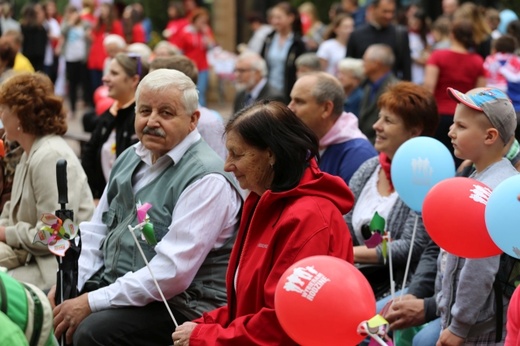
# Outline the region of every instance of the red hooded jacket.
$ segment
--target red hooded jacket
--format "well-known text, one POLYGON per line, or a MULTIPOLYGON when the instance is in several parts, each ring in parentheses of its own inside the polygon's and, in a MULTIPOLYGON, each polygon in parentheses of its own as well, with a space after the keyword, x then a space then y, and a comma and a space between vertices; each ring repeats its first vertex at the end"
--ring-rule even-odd
POLYGON ((267 191, 261 196, 251 192, 245 201, 238 236, 230 258, 227 274, 227 299, 228 305, 205 314, 194 322, 199 323, 191 333, 190 346, 207 345, 245 346, 250 345, 297 345, 284 331, 278 321, 274 309, 274 296, 277 283, 284 272, 294 263, 304 258, 316 255, 329 255, 344 259, 353 264, 353 246, 349 231, 342 216, 351 210, 353 203, 353 194, 342 179, 320 171, 313 159, 297 187, 288 191, 278 192, 267 191))

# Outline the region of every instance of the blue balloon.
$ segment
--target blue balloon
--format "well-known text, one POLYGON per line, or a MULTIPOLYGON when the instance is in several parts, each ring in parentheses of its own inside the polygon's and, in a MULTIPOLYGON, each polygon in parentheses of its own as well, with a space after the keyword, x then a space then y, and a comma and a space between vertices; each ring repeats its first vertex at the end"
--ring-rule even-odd
POLYGON ((518 228, 520 224, 520 201, 516 198, 520 193, 520 175, 515 175, 501 182, 492 192, 487 202, 485 210, 485 223, 490 236, 494 243, 503 251, 513 257, 520 258, 520 240, 518 228))
POLYGON ((392 161, 391 168, 392 183, 399 196, 404 202, 408 206, 414 211, 421 212, 424 199, 429 191, 434 185, 443 180, 455 176, 455 164, 450 152, 441 142, 433 138, 420 136, 410 139, 401 145, 396 152, 392 161))

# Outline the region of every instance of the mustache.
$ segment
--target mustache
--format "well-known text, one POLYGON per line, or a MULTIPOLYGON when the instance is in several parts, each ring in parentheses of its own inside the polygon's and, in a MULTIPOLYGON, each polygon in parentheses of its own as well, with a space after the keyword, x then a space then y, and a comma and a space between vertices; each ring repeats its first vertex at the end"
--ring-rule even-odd
POLYGON ((164 138, 166 135, 165 131, 163 129, 159 128, 153 128, 146 126, 145 127, 143 130, 143 134, 151 135, 155 136, 162 137, 164 138))

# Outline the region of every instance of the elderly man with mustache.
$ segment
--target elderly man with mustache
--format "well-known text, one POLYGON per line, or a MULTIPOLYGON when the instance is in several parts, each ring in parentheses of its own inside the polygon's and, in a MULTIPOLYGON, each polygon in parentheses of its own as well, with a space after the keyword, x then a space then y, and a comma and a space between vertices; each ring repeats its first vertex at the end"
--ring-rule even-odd
MULTIPOLYGON (((174 70, 158 69, 144 77, 135 92, 136 107, 135 130, 140 141, 126 150, 116 159, 109 181, 91 221, 80 224, 83 245, 79 263, 79 277, 78 288, 82 293, 79 297, 65 301, 54 309, 55 336, 66 335, 67 342, 76 345, 165 345, 170 343, 174 325, 165 306, 161 301, 161 296, 128 228, 139 223, 135 205, 147 203, 153 204, 147 213, 153 226, 158 243, 155 247, 139 239, 153 273, 178 323, 194 319, 226 302, 225 275, 230 252, 234 242, 242 200, 234 181, 224 170, 223 160, 205 143, 196 129, 199 117, 197 89, 194 83, 183 73, 174 70)), ((52 289, 48 297, 54 302, 52 289)))

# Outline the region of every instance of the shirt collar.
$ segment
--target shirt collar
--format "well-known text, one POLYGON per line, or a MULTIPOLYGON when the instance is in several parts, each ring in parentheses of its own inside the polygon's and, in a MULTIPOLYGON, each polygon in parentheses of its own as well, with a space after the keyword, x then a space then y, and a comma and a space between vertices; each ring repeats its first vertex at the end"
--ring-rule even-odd
POLYGON ((383 82, 388 76, 391 72, 392 71, 387 72, 387 73, 377 80, 373 82, 372 83, 369 79, 369 82, 373 85, 373 89, 379 89, 379 88, 383 82))
MULTIPOLYGON (((191 132, 179 143, 168 152, 157 160, 156 163, 165 159, 168 158, 175 164, 180 161, 183 156, 189 148, 201 138, 201 137, 196 127, 192 132, 191 132)), ((135 146, 135 150, 136 154, 140 157, 143 162, 149 166, 152 166, 152 155, 151 151, 146 148, 140 141, 135 146)))
POLYGON ((253 100, 259 99, 258 98, 258 97, 261 91, 266 84, 267 82, 267 78, 262 78, 255 86, 251 91, 250 94, 253 100))

